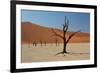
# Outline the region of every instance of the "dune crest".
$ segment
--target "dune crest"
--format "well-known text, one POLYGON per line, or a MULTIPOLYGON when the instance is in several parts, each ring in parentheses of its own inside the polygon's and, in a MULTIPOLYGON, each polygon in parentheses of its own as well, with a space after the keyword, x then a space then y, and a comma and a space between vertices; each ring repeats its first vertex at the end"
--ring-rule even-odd
MULTIPOLYGON (((22 43, 33 43, 34 41, 38 43, 41 42, 51 43, 55 43, 56 37, 57 36, 53 36, 54 33, 53 33, 51 29, 53 28, 43 27, 45 26, 40 26, 40 25, 29 22, 22 22, 21 25, 21 39, 22 43)), ((69 43, 83 43, 90 42, 90 34, 86 33, 79 32, 81 33, 78 33, 71 39, 69 43)), ((64 41, 60 38, 58 36, 57 39, 58 43, 62 43, 64 41)), ((62 35, 62 31, 58 29, 55 29, 53 30, 62 35)), ((67 32, 68 35, 65 36, 67 37, 72 33, 74 32, 67 32)))

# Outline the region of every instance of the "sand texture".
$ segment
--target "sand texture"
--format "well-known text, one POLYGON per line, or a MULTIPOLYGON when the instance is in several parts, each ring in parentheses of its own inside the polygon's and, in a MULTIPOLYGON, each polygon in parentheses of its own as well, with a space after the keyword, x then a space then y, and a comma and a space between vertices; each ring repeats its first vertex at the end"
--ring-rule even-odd
POLYGON ((21 55, 22 59, 21 57, 22 61, 22 63, 38 62, 42 62, 55 61, 62 61, 77 60, 86 60, 90 59, 90 47, 89 43, 72 43, 68 44, 68 45, 66 49, 69 53, 70 52, 69 54, 65 54, 65 56, 63 56, 63 54, 56 55, 57 53, 62 51, 63 49, 63 44, 60 44, 56 46, 56 44, 46 44, 46 45, 44 44, 40 45, 42 44, 37 44, 37 46, 33 46, 33 44, 22 44, 22 48, 21 53, 22 57, 21 55))
MULTIPOLYGON (((21 59, 22 63, 39 62, 57 61, 61 61, 76 60, 85 60, 90 59, 90 35, 91 34, 87 33, 80 32, 76 34, 72 37, 68 43, 68 46, 67 44, 66 49, 68 53, 64 55, 65 54, 61 54, 55 55, 58 53, 63 51, 63 39, 54 35, 54 32, 53 34, 52 29, 58 34, 62 36, 63 36, 63 31, 60 29, 55 28, 51 28, 43 26, 29 22, 22 22, 21 29, 21 44, 22 42, 21 49, 21 59), (55 44, 57 43, 58 45, 55 44)), ((70 35, 76 31, 67 31, 66 34, 66 41, 70 35)))

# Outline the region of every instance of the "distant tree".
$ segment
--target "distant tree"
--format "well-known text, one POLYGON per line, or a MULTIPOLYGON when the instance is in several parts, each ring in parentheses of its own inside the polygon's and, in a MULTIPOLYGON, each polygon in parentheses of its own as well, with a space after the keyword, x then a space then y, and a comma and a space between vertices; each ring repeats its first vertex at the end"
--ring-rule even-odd
POLYGON ((46 40, 44 43, 46 47, 46 40))
POLYGON ((65 23, 63 24, 63 28, 62 32, 63 30, 63 35, 59 34, 53 29, 52 30, 55 36, 57 36, 63 40, 63 51, 56 54, 56 55, 60 54, 64 54, 65 57, 65 54, 69 54, 68 53, 66 49, 66 47, 68 43, 73 36, 79 32, 80 32, 80 30, 75 32, 71 33, 67 39, 66 36, 69 26, 69 20, 68 18, 66 23, 66 15, 65 17, 65 23))
POLYGON ((35 41, 35 46, 37 46, 37 43, 35 41))
POLYGON ((42 41, 40 41, 41 47, 42 45, 42 41))
POLYGON ((33 46, 35 45, 34 41, 33 44, 32 42, 33 46))
POLYGON ((33 43, 33 46, 37 46, 37 44, 35 40, 33 43))
POLYGON ((58 41, 57 36, 55 42, 57 47, 58 44, 58 41))

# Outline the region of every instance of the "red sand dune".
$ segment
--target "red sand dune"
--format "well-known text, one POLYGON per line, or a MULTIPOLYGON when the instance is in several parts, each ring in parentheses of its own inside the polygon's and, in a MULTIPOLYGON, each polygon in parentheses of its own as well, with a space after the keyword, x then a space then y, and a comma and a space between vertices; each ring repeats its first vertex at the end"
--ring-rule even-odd
MULTIPOLYGON (((54 34, 52 30, 51 29, 53 28, 50 28, 42 26, 28 22, 22 22, 21 29, 22 29, 21 32, 22 37, 21 35, 22 43, 33 43, 34 41, 38 43, 41 42, 51 43, 55 43, 56 37, 57 36, 53 36, 54 34)), ((71 44, 71 42, 74 43, 78 43, 89 42, 90 40, 90 34, 86 33, 78 32, 80 33, 78 33, 73 37, 72 38, 70 41, 71 44)), ((62 35, 62 31, 58 29, 55 29, 53 30, 62 35)), ((61 38, 57 37, 58 42, 60 43, 64 42, 63 41, 61 38)), ((67 32, 66 38, 67 37, 72 33, 74 32, 67 32)))

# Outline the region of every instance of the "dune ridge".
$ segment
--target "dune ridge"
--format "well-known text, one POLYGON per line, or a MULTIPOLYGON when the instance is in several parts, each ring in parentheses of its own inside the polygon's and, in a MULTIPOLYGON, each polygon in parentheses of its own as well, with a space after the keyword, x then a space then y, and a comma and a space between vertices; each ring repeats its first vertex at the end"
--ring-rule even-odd
MULTIPOLYGON (((41 26, 40 25, 29 22, 22 22, 21 25, 21 39, 22 43, 33 43, 34 41, 38 43, 41 42, 51 43, 55 43, 56 41, 56 37, 58 42, 58 43, 62 43, 64 41, 60 38, 55 36, 52 36, 55 34, 52 32, 52 28, 41 26)), ((90 42, 90 35, 91 34, 87 33, 80 32, 78 33, 73 37, 72 38, 69 43, 83 43, 90 42)), ((61 35, 62 35, 62 30, 56 29, 53 30, 55 31, 61 35)), ((69 35, 73 33, 74 32, 67 32, 66 38, 68 38, 69 35)))

